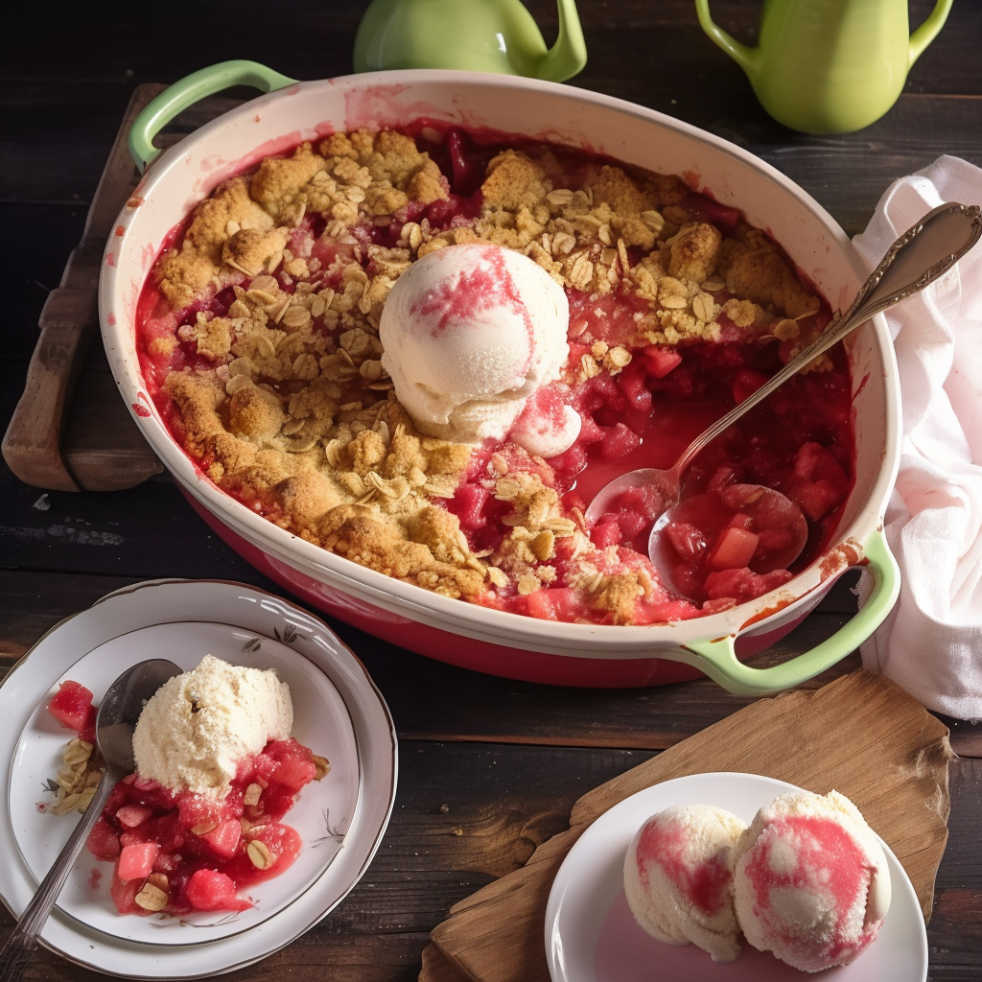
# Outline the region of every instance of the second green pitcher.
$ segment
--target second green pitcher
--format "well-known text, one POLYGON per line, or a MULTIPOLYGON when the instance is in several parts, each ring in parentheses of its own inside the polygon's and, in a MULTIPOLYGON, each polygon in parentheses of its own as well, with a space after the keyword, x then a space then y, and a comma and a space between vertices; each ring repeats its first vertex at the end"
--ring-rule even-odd
POLYGON ((708 36, 744 69, 762 106, 773 118, 794 129, 815 134, 855 131, 874 122, 891 108, 904 86, 908 70, 941 29, 951 9, 953 0, 939 0, 925 22, 909 36, 908 0, 764 0, 757 47, 752 48, 738 42, 712 21, 708 0, 695 0, 699 22, 708 36))

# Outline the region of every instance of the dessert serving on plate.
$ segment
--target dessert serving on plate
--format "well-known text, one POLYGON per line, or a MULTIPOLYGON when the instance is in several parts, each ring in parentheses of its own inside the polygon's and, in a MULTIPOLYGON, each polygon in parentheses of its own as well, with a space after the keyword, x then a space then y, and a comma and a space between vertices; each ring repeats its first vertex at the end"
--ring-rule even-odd
POLYGON ((782 793, 759 809, 749 828, 729 811, 706 805, 675 806, 656 813, 637 832, 624 857, 624 887, 628 905, 641 927, 657 939, 674 944, 694 943, 717 961, 732 961, 741 954, 741 934, 755 949, 771 952, 783 962, 804 972, 819 972, 851 962, 875 940, 891 904, 891 879, 882 847, 854 803, 834 790, 825 795, 796 791, 782 793))
MULTIPOLYGON (((243 911, 252 903, 236 891, 283 873, 296 859, 303 844, 297 832, 281 820, 305 785, 328 774, 329 763, 292 738, 293 710, 289 688, 273 671, 231 665, 208 654, 196 668, 167 680, 145 704, 132 738, 137 770, 117 784, 88 839, 88 850, 96 859, 114 862, 111 895, 119 913, 184 913, 197 910, 243 911)), ((84 810, 92 796, 102 768, 93 747, 94 710, 91 691, 71 680, 63 682, 49 704, 51 714, 79 734, 65 748, 52 811, 84 810)))
POLYGON ((147 279, 137 311, 138 350, 149 392, 176 439, 211 481, 270 521, 349 560, 446 596, 538 618, 611 624, 666 623, 714 613, 769 592, 793 576, 776 562, 793 517, 739 498, 743 483, 762 484, 783 491, 810 523, 803 567, 827 545, 854 480, 850 377, 845 355, 834 349, 715 442, 691 467, 682 493, 687 509, 666 529, 677 590, 662 584, 647 557, 646 536, 656 504, 643 489, 624 493, 591 525, 583 514, 594 493, 613 476, 637 466, 668 466, 689 439, 756 387, 827 324, 831 310, 766 233, 683 181, 561 146, 420 122, 404 129, 342 131, 270 157, 219 185, 170 237, 147 279))

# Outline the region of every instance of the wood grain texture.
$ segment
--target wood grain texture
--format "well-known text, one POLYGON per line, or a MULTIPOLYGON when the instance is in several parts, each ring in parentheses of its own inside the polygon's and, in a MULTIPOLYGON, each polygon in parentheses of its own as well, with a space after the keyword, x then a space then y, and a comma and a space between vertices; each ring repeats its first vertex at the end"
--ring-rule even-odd
POLYGON ((97 291, 103 249, 116 216, 136 175, 127 150, 127 134, 134 118, 159 88, 141 85, 130 100, 98 184, 83 229, 82 240, 69 257, 58 288, 49 293, 39 319, 40 334, 26 374, 22 395, 15 407, 2 442, 2 453, 9 467, 20 480, 35 487, 64 491, 111 491, 133 486, 162 469, 131 421, 113 384, 93 387, 86 377, 86 392, 101 395, 100 411, 92 411, 91 405, 72 406, 72 398, 97 326, 97 291), (70 442, 82 432, 81 444, 70 442), (75 425, 66 427, 66 415, 75 425))
POLYGON ((582 796, 572 807, 569 829, 540 845, 523 869, 502 878, 452 907, 450 917, 431 932, 437 946, 472 978, 486 982, 548 982, 541 932, 546 903, 554 876, 570 848, 587 827, 614 804, 652 784, 689 774, 717 771, 747 771, 780 779, 822 793, 835 788, 851 798, 901 861, 915 888, 926 919, 932 910, 935 875, 946 845, 949 809, 948 765, 951 755, 946 728, 895 685, 879 677, 858 671, 811 693, 798 691, 758 701, 582 796))

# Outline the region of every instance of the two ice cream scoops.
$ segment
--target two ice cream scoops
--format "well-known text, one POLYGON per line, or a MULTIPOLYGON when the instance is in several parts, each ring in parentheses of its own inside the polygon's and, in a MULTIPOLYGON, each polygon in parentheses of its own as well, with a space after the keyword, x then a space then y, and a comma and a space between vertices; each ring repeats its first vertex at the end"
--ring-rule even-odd
POLYGON ((782 794, 760 809, 749 827, 729 812, 706 804, 671 807, 651 817, 634 836, 624 859, 624 885, 628 904, 639 925, 656 939, 675 944, 695 943, 717 961, 731 961, 741 953, 741 935, 749 944, 804 972, 817 972, 851 962, 873 941, 889 908, 892 889, 883 849, 856 806, 835 790, 825 796, 797 790, 782 794))

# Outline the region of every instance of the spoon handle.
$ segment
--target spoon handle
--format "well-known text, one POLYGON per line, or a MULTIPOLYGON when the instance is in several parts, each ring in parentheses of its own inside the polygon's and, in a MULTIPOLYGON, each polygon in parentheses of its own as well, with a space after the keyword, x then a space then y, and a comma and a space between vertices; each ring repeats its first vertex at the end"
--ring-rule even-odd
POLYGON ((849 309, 765 383, 696 438, 686 449, 673 468, 678 477, 703 448, 810 362, 837 343, 870 318, 923 289, 952 267, 982 237, 982 214, 979 207, 948 203, 935 208, 894 242, 864 284, 849 309))
POLYGON ((37 936, 47 917, 93 826, 101 813, 115 783, 107 768, 104 772, 92 800, 46 875, 0 951, 0 982, 15 982, 22 978, 31 953, 36 945, 37 936))

